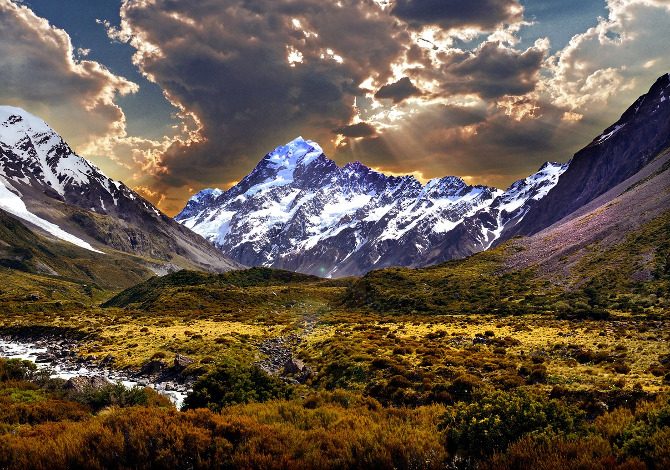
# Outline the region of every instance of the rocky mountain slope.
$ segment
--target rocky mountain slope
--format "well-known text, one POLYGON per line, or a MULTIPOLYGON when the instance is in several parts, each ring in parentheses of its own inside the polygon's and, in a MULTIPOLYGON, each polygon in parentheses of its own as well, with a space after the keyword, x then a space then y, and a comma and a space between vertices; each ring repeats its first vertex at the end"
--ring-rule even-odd
POLYGON ((122 183, 110 179, 89 162, 75 153, 54 130, 43 121, 21 109, 0 105, 0 208, 45 237, 66 242, 95 253, 125 252, 144 262, 158 273, 185 267, 222 271, 238 266, 210 244, 160 212, 151 204, 122 183))
POLYGON ((509 235, 528 235, 536 233, 569 215, 640 171, 664 149, 670 146, 670 73, 660 77, 646 94, 637 99, 623 114, 620 119, 584 148, 574 155, 567 170, 551 193, 532 209, 524 220, 512 229, 509 235))
POLYGON ((534 269, 539 276, 550 278, 561 284, 579 284, 584 279, 590 279, 607 271, 616 272, 617 276, 628 272, 628 278, 637 282, 648 282, 659 275, 660 271, 670 274, 669 244, 670 229, 670 148, 665 148, 639 171, 564 218, 530 237, 517 237, 506 244, 509 248, 505 264, 507 270, 534 269))
POLYGON ((422 313, 556 313, 567 317, 590 318, 606 318, 610 309, 642 314, 651 310, 667 312, 670 307, 670 192, 670 148, 662 151, 638 172, 562 220, 531 236, 511 239, 493 248, 461 260, 456 260, 421 269, 391 268, 373 271, 355 280, 345 295, 344 304, 358 309, 368 308, 377 312, 422 313))
POLYGON ((465 224, 470 238, 455 250, 445 252, 444 259, 467 255, 487 248, 511 226, 523 218, 527 211, 553 187, 567 166, 548 162, 535 174, 514 184, 505 191, 485 186, 470 186, 460 178, 451 176, 432 180, 423 185, 412 176, 397 177, 385 175, 356 162, 339 167, 324 155, 318 143, 299 138, 272 151, 238 184, 229 190, 207 189, 192 197, 176 220, 212 242, 230 257, 243 264, 268 266, 330 277, 362 274, 372 269, 393 265, 421 266, 440 258, 434 247, 451 244, 454 231, 465 224))
POLYGON ((131 286, 148 278, 161 268, 160 264, 151 265, 144 259, 109 250, 105 253, 84 248, 72 243, 48 238, 31 229, 18 218, 0 209, 0 290, 0 301, 14 300, 19 302, 34 298, 57 300, 84 298, 88 300, 102 293, 104 289, 115 290, 131 286))

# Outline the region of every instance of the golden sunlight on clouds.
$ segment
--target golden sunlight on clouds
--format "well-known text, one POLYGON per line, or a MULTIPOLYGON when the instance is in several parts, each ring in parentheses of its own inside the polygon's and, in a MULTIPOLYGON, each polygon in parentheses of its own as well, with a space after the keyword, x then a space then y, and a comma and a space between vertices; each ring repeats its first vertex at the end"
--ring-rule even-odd
POLYGON ((153 203, 156 207, 160 208, 161 204, 165 201, 166 195, 164 194, 160 194, 157 190, 153 190, 147 186, 139 185, 134 187, 133 186, 133 190, 149 201, 153 203))
POLYGON ((581 114, 574 112, 567 111, 563 114, 562 119, 564 121, 570 121, 574 122, 582 120, 584 116, 581 114))

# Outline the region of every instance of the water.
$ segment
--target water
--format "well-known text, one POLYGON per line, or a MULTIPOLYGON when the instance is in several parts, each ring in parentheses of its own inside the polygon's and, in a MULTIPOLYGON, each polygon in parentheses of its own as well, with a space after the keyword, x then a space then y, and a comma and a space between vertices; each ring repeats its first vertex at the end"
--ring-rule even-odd
POLYGON ((124 386, 131 388, 135 386, 151 388, 170 399, 175 406, 180 409, 187 395, 188 391, 184 386, 170 382, 149 383, 146 379, 137 379, 118 371, 112 369, 92 367, 63 360, 63 362, 37 362, 38 356, 49 352, 47 348, 30 342, 20 342, 0 337, 0 357, 11 359, 16 358, 35 362, 38 368, 50 368, 53 373, 50 377, 68 379, 77 376, 96 377, 102 377, 114 383, 121 382, 124 386))

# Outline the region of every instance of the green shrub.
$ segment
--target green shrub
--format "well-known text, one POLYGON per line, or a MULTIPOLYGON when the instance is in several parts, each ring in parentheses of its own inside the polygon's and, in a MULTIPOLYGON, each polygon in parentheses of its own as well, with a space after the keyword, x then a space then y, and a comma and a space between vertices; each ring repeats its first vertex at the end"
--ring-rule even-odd
POLYGON ((670 468, 670 400, 664 398, 655 403, 643 404, 636 412, 635 421, 626 426, 619 439, 620 447, 623 455, 640 458, 653 468, 670 468))
POLYGON ((292 394, 291 388, 278 378, 270 375, 255 365, 251 366, 241 364, 231 360, 226 360, 215 366, 213 370, 199 379, 195 384, 192 393, 188 395, 184 403, 184 409, 208 408, 215 411, 220 411, 224 406, 254 402, 262 402, 274 399, 289 398, 292 394))
POLYGON ((19 359, 0 359, 0 382, 30 380, 34 377, 39 374, 37 367, 32 361, 19 359))
POLYGON ((120 383, 115 383, 99 388, 94 388, 90 387, 80 392, 70 392, 69 398, 77 402, 91 407, 95 412, 110 406, 124 407, 141 406, 171 406, 171 402, 167 398, 150 388, 134 387, 129 389, 120 383))
POLYGON ((481 397, 471 403, 458 403, 444 416, 439 426, 443 433, 447 448, 450 452, 467 456, 480 457, 503 451, 512 443, 527 435, 538 435, 556 432, 568 435, 576 430, 582 415, 578 410, 570 408, 555 400, 549 400, 521 392, 501 392, 497 391, 481 397))

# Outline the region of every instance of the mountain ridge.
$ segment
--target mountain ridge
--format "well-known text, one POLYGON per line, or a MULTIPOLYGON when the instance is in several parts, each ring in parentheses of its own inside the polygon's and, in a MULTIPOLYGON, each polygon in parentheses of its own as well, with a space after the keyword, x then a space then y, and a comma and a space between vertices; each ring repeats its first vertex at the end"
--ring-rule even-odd
POLYGON ((664 149, 670 146, 670 74, 664 74, 656 80, 647 93, 639 97, 621 116, 619 120, 605 130, 590 143, 574 155, 563 179, 556 186, 550 195, 533 209, 527 218, 510 232, 510 236, 534 234, 564 218, 639 171, 664 149))
MULTIPOLYGON (((214 243, 225 253, 243 264, 268 266, 319 275, 337 277, 362 274, 374 268, 395 265, 421 266, 434 258, 431 248, 449 238, 450 233, 465 221, 498 202, 486 223, 477 225, 479 231, 476 242, 485 248, 491 245, 508 224, 524 216, 527 204, 545 195, 565 169, 565 165, 547 161, 536 174, 516 182, 505 191, 482 185, 469 185, 461 178, 453 176, 432 179, 422 185, 413 175, 389 176, 370 168, 359 162, 350 162, 341 167, 326 157, 318 143, 299 137, 267 154, 251 172, 236 185, 226 191, 209 188, 194 195, 175 219, 214 243)), ((471 254, 468 248, 463 250, 464 255, 471 254)))
POLYGON ((455 176, 433 179, 423 185, 412 176, 386 176, 356 161, 339 167, 325 156, 318 144, 300 137, 272 151, 239 183, 226 191, 209 189, 195 195, 175 219, 212 242, 231 258, 251 266, 266 266, 331 277, 361 275, 373 269, 395 266, 421 267, 461 258, 486 250, 516 236, 532 235, 562 220, 638 172, 670 144, 670 73, 662 76, 622 114, 621 118, 602 132, 564 164, 546 162, 536 173, 514 183, 504 191, 484 186, 471 186, 455 176))
POLYGON ((0 209, 4 210, 44 236, 74 244, 87 250, 100 253, 121 252, 131 256, 135 261, 144 258, 152 270, 161 265, 160 271, 170 271, 185 267, 215 271, 225 271, 239 266, 200 237, 178 224, 124 184, 109 178, 94 165, 74 152, 62 138, 45 122, 22 109, 9 106, 0 106, 0 209))

